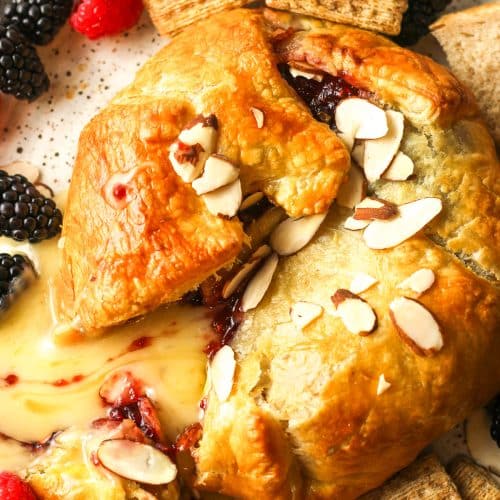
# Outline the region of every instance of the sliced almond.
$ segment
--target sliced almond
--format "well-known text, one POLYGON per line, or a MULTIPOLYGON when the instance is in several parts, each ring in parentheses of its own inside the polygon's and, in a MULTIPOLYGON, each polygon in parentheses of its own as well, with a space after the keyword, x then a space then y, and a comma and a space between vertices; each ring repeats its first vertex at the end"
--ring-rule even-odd
POLYGON ((365 146, 365 142, 363 141, 353 147, 351 154, 352 159, 361 167, 363 167, 364 156, 365 146))
POLYGON ((270 239, 270 243, 273 249, 280 255, 285 256, 293 254, 300 250, 310 242, 318 230, 325 218, 327 213, 308 216, 296 219, 289 218, 280 223, 271 234, 270 239))
POLYGON ((361 202, 356 205, 353 218, 357 220, 372 220, 376 219, 385 220, 394 217, 398 212, 397 206, 389 201, 377 198, 367 197, 362 200, 361 202))
POLYGON ((352 216, 347 218, 344 222, 344 228, 350 230, 355 231, 364 229, 370 224, 370 220, 360 220, 354 219, 352 216))
POLYGON ((383 136, 377 139, 366 141, 363 162, 363 166, 366 177, 370 183, 379 179, 388 168, 399 149, 402 140, 404 129, 404 117, 402 113, 390 110, 386 112, 388 127, 388 132, 383 136))
POLYGON ((352 333, 364 336, 369 334, 374 331, 377 326, 377 318, 374 311, 368 303, 358 296, 345 289, 340 289, 335 292, 331 299, 336 309, 337 314, 341 319, 348 330, 352 333))
POLYGON ((385 379, 385 375, 381 374, 379 377, 377 388, 377 393, 376 391, 377 396, 381 395, 382 394, 391 387, 391 384, 385 379))
POLYGON ((399 284, 396 286, 399 288, 406 289, 410 289, 416 293, 421 294, 428 290, 434 283, 435 279, 435 274, 431 269, 423 268, 416 271, 411 275, 399 284))
POLYGON ((201 175, 205 161, 208 153, 198 144, 192 145, 187 145, 180 141, 176 141, 170 146, 169 159, 175 172, 186 183, 191 182, 201 175))
POLYGON ((179 140, 185 144, 190 145, 200 144, 207 153, 208 155, 211 154, 215 151, 216 147, 218 132, 218 123, 215 115, 210 115, 205 117, 200 115, 196 118, 184 129, 183 129, 179 135, 179 140))
POLYGON ((211 381, 215 392, 220 402, 223 402, 227 400, 232 390, 236 364, 234 352, 230 346, 225 345, 216 353, 210 365, 211 381))
POLYGON ((242 196, 241 183, 239 179, 228 185, 206 194, 202 195, 202 197, 209 211, 214 215, 220 215, 232 217, 237 213, 242 201, 242 196))
POLYGON ((388 133, 388 126, 386 114, 382 109, 364 99, 353 97, 341 101, 338 105, 335 112, 335 121, 337 129, 341 132, 357 139, 375 139, 383 137, 388 133))
POLYGON ((425 198, 399 206, 399 215, 389 220, 375 220, 370 223, 364 232, 363 237, 368 247, 374 249, 384 249, 394 247, 416 234, 435 217, 439 214, 442 209, 442 201, 438 198, 425 198))
POLYGON ((215 151, 217 139, 217 133, 218 125, 214 114, 207 117, 199 116, 184 129, 180 133, 178 138, 170 147, 169 159, 175 171, 181 178, 185 182, 191 182, 201 175, 206 159, 215 151))
POLYGON ((311 79, 320 82, 322 82, 324 77, 322 73, 311 72, 298 69, 290 66, 289 71, 292 77, 295 78, 299 77, 299 76, 307 79, 311 79))
POLYGON ((396 155, 389 167, 385 172, 382 177, 387 180, 396 181, 405 181, 413 174, 414 170, 414 164, 411 158, 405 154, 399 151, 396 155))
POLYGON ((366 194, 366 181, 360 168, 354 165, 352 165, 347 175, 347 182, 341 185, 336 198, 338 205, 352 209, 359 203, 362 201, 366 194))
POLYGON ((241 211, 245 210, 254 205, 264 198, 264 193, 258 191, 251 194, 246 197, 241 204, 239 210, 241 211))
POLYGON ((356 274, 351 282, 349 289, 353 294, 358 294, 363 292, 367 290, 377 283, 379 283, 377 279, 370 275, 362 272, 356 274))
POLYGON ((258 265, 262 259, 268 256, 271 252, 271 248, 267 245, 262 245, 251 255, 249 259, 231 279, 224 284, 222 292, 222 297, 225 299, 229 298, 258 265))
POLYGON ((138 442, 132 441, 125 439, 110 439, 102 442, 97 451, 97 456, 101 464, 110 471, 124 478, 146 484, 156 485, 167 484, 171 482, 176 478, 177 472, 176 465, 172 462, 168 456, 152 446, 138 442))
POLYGON ((263 111, 255 107, 251 107, 250 109, 253 115, 257 125, 258 130, 259 129, 263 128, 264 124, 264 115, 263 111))
POLYGON ((241 306, 242 311, 245 312, 255 308, 261 301, 265 295, 271 283, 273 276, 278 264, 278 255, 274 253, 268 257, 262 266, 249 283, 242 297, 241 306))
POLYGON ((207 158, 204 168, 203 175, 192 182, 192 186, 198 195, 206 194, 231 183, 238 179, 240 171, 229 159, 221 155, 212 154, 207 158))
POLYGON ((294 303, 290 309, 290 317, 293 323, 300 329, 304 328, 313 322, 313 321, 321 316, 323 312, 323 307, 317 304, 305 301, 299 301, 294 303))
POLYGON ((39 180, 40 176, 40 172, 39 168, 32 164, 28 162, 24 161, 14 161, 7 165, 0 166, 0 170, 2 170, 9 175, 16 175, 16 174, 24 176, 28 181, 34 184, 39 180))
POLYGON ((431 356, 440 350, 443 346, 443 340, 440 328, 434 317, 424 305, 417 301, 406 297, 401 297, 392 301, 390 305, 390 316, 397 330, 404 342, 408 344, 416 354, 423 356, 431 356))

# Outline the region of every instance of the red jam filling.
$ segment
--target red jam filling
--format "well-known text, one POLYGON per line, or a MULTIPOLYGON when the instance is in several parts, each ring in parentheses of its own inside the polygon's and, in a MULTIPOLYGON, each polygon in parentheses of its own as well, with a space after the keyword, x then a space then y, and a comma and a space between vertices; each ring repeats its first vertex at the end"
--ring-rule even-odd
POLYGON ((121 201, 125 199, 127 195, 127 189, 125 185, 121 184, 116 184, 113 188, 113 192, 112 190, 113 195, 117 200, 121 201))
POLYGON ((339 102, 349 97, 359 96, 365 92, 351 85, 343 78, 325 73, 321 82, 300 76, 294 78, 290 73, 287 65, 283 64, 278 67, 282 75, 309 107, 313 115, 317 120, 328 124, 331 128, 335 128, 335 111, 339 102))

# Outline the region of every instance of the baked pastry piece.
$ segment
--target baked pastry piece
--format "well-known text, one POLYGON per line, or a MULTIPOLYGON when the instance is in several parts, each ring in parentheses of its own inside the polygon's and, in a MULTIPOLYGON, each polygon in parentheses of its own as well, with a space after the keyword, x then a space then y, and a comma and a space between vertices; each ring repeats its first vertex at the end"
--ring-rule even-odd
MULTIPOLYGON (((183 130, 200 114, 216 115, 218 123, 218 151, 240 167, 243 194, 261 190, 292 217, 324 212, 332 202, 350 164, 349 154, 339 139, 324 125, 317 122, 279 73, 275 54, 270 46, 262 16, 242 10, 238 15, 242 22, 232 37, 222 38, 219 31, 203 25, 177 38, 154 57, 140 70, 133 84, 118 95, 107 108, 87 125, 81 135, 69 193, 63 231, 65 264, 63 274, 70 318, 76 316, 84 329, 106 327, 150 311, 163 303, 177 300, 219 269, 231 263, 241 250, 245 237, 240 222, 212 215, 194 189, 176 174, 169 159, 169 148, 183 130), (258 129, 252 106, 264 113, 267 126, 258 129), (124 200, 115 199, 121 187, 127 188, 124 200)), ((227 35, 235 27, 234 18, 220 17, 220 27, 227 35)))
POLYGON ((500 14, 500 6, 499 2, 493 2, 443 16, 431 26, 432 33, 442 46, 453 72, 474 92, 492 134, 497 144, 500 144, 500 99, 497 78, 491 76, 498 74, 500 57, 499 38, 500 14))
POLYGON ((402 17, 408 6, 408 0, 320 0, 266 0, 266 6, 308 15, 340 23, 357 26, 391 35, 396 35, 400 32, 402 17))
MULTIPOLYGON (((499 178, 496 152, 470 92, 446 70, 427 58, 402 49, 379 35, 352 28, 269 11, 236 10, 219 14, 182 32, 140 71, 134 83, 124 91, 87 127, 82 137, 65 220, 65 272, 76 299, 76 310, 85 326, 109 325, 177 297, 194 283, 178 275, 177 287, 167 288, 163 276, 171 271, 167 260, 181 240, 191 245, 190 237, 172 240, 172 247, 160 246, 164 267, 143 279, 144 272, 158 263, 150 240, 165 242, 171 224, 183 229, 174 211, 165 215, 165 203, 140 205, 141 224, 103 199, 103 189, 113 174, 147 159, 157 176, 146 173, 140 191, 142 201, 155 197, 157 187, 167 185, 170 195, 194 204, 209 221, 221 220, 238 235, 239 222, 210 216, 191 185, 174 176, 174 168, 185 174, 165 153, 194 116, 215 114, 220 125, 217 151, 238 165, 244 193, 261 191, 293 217, 324 212, 336 195, 349 167, 350 134, 343 133, 346 147, 328 125, 314 119, 313 115, 337 127, 335 106, 348 95, 376 104, 384 117, 398 117, 402 139, 399 147, 413 165, 411 178, 395 181, 372 174, 366 188, 373 199, 359 219, 389 217, 386 223, 375 219, 364 233, 344 228, 353 211, 335 204, 310 244, 293 256, 281 258, 265 298, 244 316, 231 345, 219 351, 210 368, 213 387, 207 392, 201 442, 194 449, 198 487, 248 499, 354 498, 375 487, 410 462, 432 440, 493 396, 500 386, 499 290, 499 178), (400 205, 425 200, 439 207, 422 230, 415 229, 392 245, 379 245, 381 240, 408 229, 395 214, 408 210, 400 205), (300 329, 291 319, 290 310, 299 301, 316 305, 321 311, 300 329), (373 280, 355 296, 347 290, 358 273, 368 274, 373 280), (110 274, 115 262, 130 265, 138 284, 128 287, 131 276, 122 271, 110 274), (433 278, 423 288, 405 280, 422 270, 433 278), (355 329, 352 324, 368 314, 372 318, 369 329, 355 329), (139 232, 150 220, 159 221, 155 231, 139 232), (128 244, 129 232, 138 236, 135 245, 128 244)), ((360 157, 368 177, 367 154, 360 157)), ((275 253, 266 262, 276 264, 275 253)))

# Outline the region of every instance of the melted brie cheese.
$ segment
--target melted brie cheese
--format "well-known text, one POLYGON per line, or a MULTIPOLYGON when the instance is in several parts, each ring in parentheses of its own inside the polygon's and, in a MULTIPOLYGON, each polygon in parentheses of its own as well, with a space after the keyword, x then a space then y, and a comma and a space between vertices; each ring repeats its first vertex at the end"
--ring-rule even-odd
MULTIPOLYGON (((87 427, 94 419, 105 416, 106 412, 98 393, 104 378, 113 370, 128 369, 145 383, 148 395, 157 406, 165 433, 171 441, 187 425, 197 420, 198 404, 205 380, 206 357, 202 350, 212 338, 210 319, 205 309, 178 305, 162 308, 134 323, 114 328, 101 337, 84 339, 71 345, 60 345, 54 342, 54 324, 50 305, 51 291, 60 262, 60 253, 56 239, 30 246, 36 253, 40 263, 40 277, 23 292, 7 312, 0 316, 0 433, 20 441, 28 442, 44 440, 54 432, 73 426, 87 427), (144 346, 133 350, 132 343, 143 337, 148 338, 144 346), (9 375, 18 377, 17 383, 8 384, 15 379, 9 375)), ((0 440, 0 469, 17 469, 26 465, 31 458, 30 450, 10 439, 0 440)), ((0 245, 17 246, 14 241, 0 237, 0 245)))

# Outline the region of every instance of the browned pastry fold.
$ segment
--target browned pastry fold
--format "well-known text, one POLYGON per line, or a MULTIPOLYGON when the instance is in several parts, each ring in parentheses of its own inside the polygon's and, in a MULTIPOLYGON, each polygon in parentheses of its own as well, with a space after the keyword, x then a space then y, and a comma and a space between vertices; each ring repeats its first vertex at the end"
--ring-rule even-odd
MULTIPOLYGON (((442 129, 454 123, 460 137, 452 154, 459 155, 465 141, 478 143, 477 164, 487 167, 492 147, 476 119, 465 126, 467 117, 475 117, 477 110, 471 95, 449 73, 427 58, 399 48, 380 36, 346 27, 314 22, 268 11, 264 17, 260 11, 238 10, 221 14, 184 31, 145 65, 132 84, 86 127, 81 138, 65 218, 64 277, 73 307, 67 314, 78 318, 83 329, 99 328, 121 322, 179 298, 217 270, 233 261, 245 238, 238 221, 227 221, 211 216, 189 185, 183 184, 174 173, 168 159, 168 149, 184 126, 198 114, 215 114, 220 124, 218 150, 240 166, 244 193, 261 190, 292 217, 323 212, 329 207, 349 166, 349 155, 340 140, 323 124, 316 122, 277 70, 278 62, 303 63, 341 76, 358 87, 372 92, 378 102, 401 109, 412 124, 422 129, 424 135, 446 143, 451 134, 442 129), (103 190, 113 174, 137 169, 136 199, 124 211, 104 201, 103 190), (259 129, 249 108, 258 107, 265 115, 265 126, 259 129)), ((479 256, 480 266, 494 267, 494 250, 481 244, 492 235, 498 240, 498 221, 471 218, 476 205, 465 205, 456 222, 437 232, 443 241, 453 234, 454 252, 479 256), (464 220, 469 222, 468 231, 462 231, 464 220)), ((490 209, 498 181, 486 173, 474 194, 490 209)), ((428 144, 432 156, 439 155, 440 144, 428 144)), ((404 188, 400 196, 411 196, 413 187, 404 188)))

